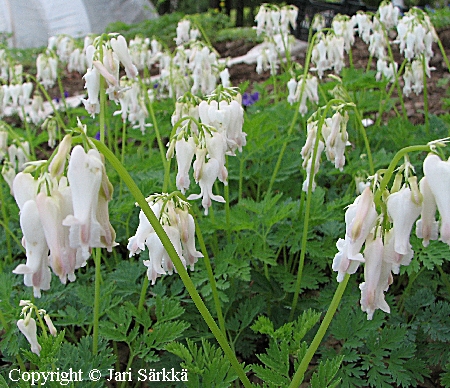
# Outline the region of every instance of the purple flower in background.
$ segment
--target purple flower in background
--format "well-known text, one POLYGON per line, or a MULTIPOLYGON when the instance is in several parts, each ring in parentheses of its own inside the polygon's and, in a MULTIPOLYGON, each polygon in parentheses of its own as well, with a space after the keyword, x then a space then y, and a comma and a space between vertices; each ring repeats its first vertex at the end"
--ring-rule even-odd
POLYGON ((95 134, 94 138, 99 141, 100 139, 100 131, 99 131, 95 134))
POLYGON ((259 100, 259 92, 249 93, 245 92, 242 97, 242 105, 245 107, 251 106, 252 105, 257 101, 259 100))

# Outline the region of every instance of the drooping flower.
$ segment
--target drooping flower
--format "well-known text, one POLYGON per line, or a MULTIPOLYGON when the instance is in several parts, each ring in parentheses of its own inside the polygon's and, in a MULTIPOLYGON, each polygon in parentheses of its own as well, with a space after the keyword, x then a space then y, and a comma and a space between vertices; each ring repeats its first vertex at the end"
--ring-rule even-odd
MULTIPOLYGON (((158 219, 167 235, 184 267, 189 264, 192 271, 197 258, 204 256, 195 249, 195 223, 188 211, 188 203, 175 196, 166 194, 155 194, 146 199, 158 219)), ((143 263, 147 268, 147 277, 154 285, 157 278, 166 274, 172 274, 175 267, 170 257, 157 234, 145 215, 141 210, 139 216, 140 222, 135 235, 129 239, 128 247, 131 256, 143 250, 148 246, 149 252, 149 260, 144 260, 143 263)))
POLYGON ((436 221, 435 216, 437 208, 436 202, 433 194, 428 184, 426 177, 423 177, 419 183, 420 191, 423 198, 421 214, 421 218, 416 222, 416 233, 418 237, 423 239, 422 243, 426 248, 429 244, 429 240, 438 240, 439 230, 439 223, 436 221))
POLYGON ((211 205, 211 200, 224 203, 226 201, 222 196, 213 194, 212 189, 215 181, 218 176, 220 169, 219 162, 215 159, 210 159, 205 163, 203 165, 197 182, 199 185, 201 190, 200 194, 193 194, 189 195, 188 200, 202 199, 202 205, 205 210, 205 215, 208 215, 208 210, 211 205))
POLYGON ((49 268, 48 253, 49 249, 47 244, 45 235, 40 218, 36 200, 30 199, 23 204, 20 213, 20 224, 23 234, 23 238, 22 243, 25 248, 27 260, 25 264, 19 264, 13 271, 14 274, 24 274, 24 284, 29 287, 33 287, 35 297, 41 297, 41 290, 47 290, 50 288, 51 274, 49 268))
POLYGON ((96 217, 99 193, 102 180, 103 166, 100 155, 97 150, 91 149, 86 153, 82 146, 78 145, 73 148, 69 163, 67 175, 72 193, 73 214, 66 217, 63 222, 63 225, 70 226, 70 246, 77 249, 81 247, 81 255, 85 261, 90 255, 90 247, 102 247, 100 237, 104 232, 96 217))
POLYGON ((339 239, 337 245, 339 251, 335 256, 332 267, 334 271, 338 271, 338 282, 342 281, 345 273, 351 274, 355 272, 360 262, 365 262, 364 258, 360 251, 373 227, 374 227, 378 216, 373 199, 373 195, 369 187, 366 187, 361 195, 356 198, 353 204, 349 206, 345 214, 346 230, 345 239, 339 239))
POLYGON ((131 58, 125 38, 121 34, 116 38, 111 38, 110 41, 111 46, 114 52, 118 56, 119 60, 124 66, 127 77, 131 79, 135 79, 138 75, 138 71, 136 67, 132 62, 131 58))
POLYGON ((424 161, 423 166, 423 170, 430 189, 435 199, 440 216, 440 240, 449 245, 450 245, 450 202, 448 194, 448 187, 450 187, 450 162, 441 160, 438 155, 429 154, 424 161))
POLYGON ((361 296, 361 310, 367 313, 367 319, 371 320, 376 309, 380 309, 386 313, 390 313, 390 308, 385 300, 384 293, 392 282, 391 266, 383 260, 383 242, 381 236, 375 237, 369 234, 365 246, 364 255, 365 259, 364 276, 364 282, 360 284, 361 296))
POLYGON ((65 197, 54 189, 51 196, 43 192, 39 193, 36 198, 36 202, 38 209, 42 226, 47 243, 50 250, 50 265, 55 273, 64 285, 67 280, 72 281, 76 280, 74 272, 76 268, 76 249, 69 246, 68 229, 62 225, 63 220, 68 214, 65 214, 64 209, 68 213, 71 211, 70 197, 65 197), (64 205, 64 201, 69 202, 64 205))
POLYGON ((99 91, 100 93, 100 74, 96 68, 88 68, 86 73, 83 77, 85 80, 85 87, 88 91, 88 99, 81 99, 88 113, 93 117, 100 112, 99 91))
POLYGON ((179 190, 184 194, 190 185, 189 171, 191 167, 192 160, 195 153, 196 146, 193 137, 189 137, 187 141, 183 138, 175 142, 175 151, 177 160, 178 170, 176 178, 176 185, 179 190))
POLYGON ((411 245, 409 241, 412 227, 417 219, 421 212, 421 204, 413 202, 411 189, 408 187, 403 187, 401 190, 390 195, 387 200, 387 211, 393 223, 394 239, 395 240, 394 247, 395 251, 399 254, 404 255, 409 252, 411 245))
POLYGON ((26 317, 28 318, 18 320, 17 325, 19 329, 24 335, 31 346, 31 351, 39 356, 42 348, 38 342, 37 337, 37 328, 36 321, 30 317, 26 317))

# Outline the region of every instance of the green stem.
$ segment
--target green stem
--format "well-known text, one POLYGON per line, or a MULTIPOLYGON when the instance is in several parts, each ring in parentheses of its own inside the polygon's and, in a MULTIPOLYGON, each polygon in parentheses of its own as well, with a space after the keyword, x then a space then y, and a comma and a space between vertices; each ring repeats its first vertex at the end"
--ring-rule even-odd
POLYGON ((211 264, 210 260, 203 237, 199 226, 196 217, 191 213, 194 219, 197 238, 202 252, 210 283, 214 302, 220 328, 224 337, 226 338, 226 331, 225 322, 219 297, 216 283, 211 264))
POLYGON ((341 100, 332 99, 327 104, 319 119, 311 163, 311 172, 309 176, 308 189, 306 201, 304 223, 302 235, 302 241, 299 264, 298 266, 296 283, 289 321, 292 321, 298 301, 300 290, 306 252, 310 210, 311 206, 313 182, 315 176, 314 172, 318 149, 321 133, 328 111, 336 102, 341 100))
POLYGON ((350 275, 346 274, 342 282, 338 285, 330 305, 320 326, 304 357, 301 362, 288 388, 295 388, 299 387, 303 380, 306 371, 324 336, 333 318, 347 286, 350 275))
POLYGON ((299 114, 299 109, 302 99, 304 93, 306 88, 306 79, 308 72, 312 51, 314 44, 315 39, 317 35, 316 34, 311 38, 311 42, 308 46, 308 50, 305 61, 302 87, 300 92, 299 101, 296 107, 290 126, 286 135, 286 139, 282 146, 270 181, 269 186, 267 190, 266 195, 271 193, 277 175, 280 168, 283 156, 285 151, 299 114))
MULTIPOLYGON (((128 346, 130 350, 130 352, 127 364, 125 370, 125 372, 128 372, 130 369, 135 356, 133 352, 131 351, 131 347, 129 343, 128 346)), ((121 385, 121 388, 125 388, 127 386, 127 382, 125 378, 121 385)))
MULTIPOLYGON (((230 221, 231 216, 230 213, 230 205, 229 186, 228 184, 224 186, 225 212, 226 218, 227 232, 226 230, 227 236, 227 240, 228 244, 231 244, 231 240, 230 221)), ((228 156, 226 156, 226 167, 228 171, 228 156)))
POLYGON ((100 105, 99 122, 100 140, 103 144, 105 141, 105 114, 106 104, 105 85, 105 81, 103 77, 104 76, 100 76, 100 105))
POLYGON ((448 294, 450 295, 450 282, 447 275, 443 270, 441 266, 437 265, 436 267, 440 273, 441 274, 441 278, 447 289, 448 294))
MULTIPOLYGON (((152 119, 153 127, 154 128, 162 162, 164 167, 164 178, 162 188, 163 193, 168 191, 168 189, 170 178, 170 160, 167 161, 164 147, 162 141, 156 118, 153 107, 153 104, 148 94, 146 86, 142 81, 140 86, 143 87, 144 91, 147 100, 147 104, 152 119)), ((149 280, 147 276, 144 277, 141 290, 140 297, 138 304, 138 311, 141 312, 143 308, 149 284, 149 280)), ((149 151, 151 150, 151 146, 149 146, 149 151)), ((121 180, 122 185, 123 180, 121 180)))
POLYGON ((156 136, 157 141, 160 153, 160 155, 164 168, 164 179, 163 183, 162 192, 167 192, 169 184, 170 178, 170 160, 167 160, 166 155, 166 151, 164 145, 163 145, 161 136, 153 107, 153 104, 148 96, 148 92, 145 93, 148 98, 148 106, 156 136))
POLYGON ((365 145, 368 160, 370 173, 372 175, 375 173, 372 155, 369 141, 366 130, 363 124, 362 123, 362 118, 360 113, 355 104, 355 110, 354 108, 355 113, 360 129, 361 134, 362 134, 365 145))
POLYGON ((374 203, 378 204, 384 191, 386 188, 391 178, 398 163, 404 156, 406 154, 410 152, 418 152, 422 151, 426 152, 430 152, 431 150, 429 145, 418 145, 414 146, 409 146, 402 149, 397 152, 392 159, 385 173, 384 173, 378 189, 374 196, 374 203))
POLYGON ((125 121, 123 121, 122 126, 122 135, 121 154, 121 163, 124 164, 125 155, 126 149, 126 132, 127 126, 125 121))
POLYGON ((7 211, 6 206, 3 190, 4 185, 2 183, 0 186, 0 199, 3 222, 2 223, 0 219, 0 223, 3 227, 7 233, 5 234, 6 246, 8 254, 8 258, 7 262, 11 264, 13 260, 12 255, 11 240, 11 236, 15 240, 18 245, 23 249, 22 245, 15 235, 12 232, 9 227, 9 215, 7 211))
POLYGON ((57 80, 60 93, 60 98, 62 101, 64 106, 65 112, 65 113, 67 116, 69 122, 70 124, 70 114, 68 108, 67 102, 65 97, 64 90, 61 78, 60 71, 58 71, 57 80))
POLYGON ((100 305, 100 295, 101 273, 101 248, 95 248, 94 258, 95 268, 94 305, 93 318, 93 349, 92 351, 94 356, 97 355, 98 349, 98 337, 99 327, 100 305))
POLYGON ((166 251, 171 259, 192 300, 224 352, 241 381, 246 388, 251 388, 252 386, 242 366, 237 359, 226 338, 222 333, 210 313, 195 287, 170 240, 159 221, 153 212, 142 193, 125 168, 110 150, 101 142, 92 139, 92 141, 111 164, 125 183, 138 204, 148 219, 151 225, 157 234, 166 251))
POLYGON ((22 109, 23 123, 24 127, 25 125, 25 130, 28 142, 30 147, 30 151, 32 159, 35 160, 36 158, 35 152, 35 148, 33 142, 33 138, 30 131, 29 123, 28 123, 26 114, 24 106, 22 104, 21 111, 22 109))
POLYGON ((145 302, 147 290, 149 285, 149 280, 147 276, 145 275, 144 277, 142 286, 139 300, 138 305, 138 312, 141 312, 143 308, 145 302))
POLYGON ((34 306, 34 308, 37 318, 39 322, 39 324, 42 330, 42 334, 44 338, 48 338, 47 329, 47 328, 44 322, 43 321, 41 316, 38 311, 36 306, 34 306))
MULTIPOLYGON (((377 127, 380 125, 382 119, 382 115, 385 107, 388 101, 390 101, 391 96, 396 86, 396 82, 394 82, 391 86, 386 96, 385 102, 381 104, 381 100, 380 103, 380 107, 378 113, 376 122, 374 126, 377 127)), ((399 70, 395 75, 396 79, 398 79, 399 75, 400 74, 401 74, 408 60, 404 60, 401 65, 399 70)))
POLYGON ((429 120, 429 116, 428 97, 427 84, 426 63, 425 56, 426 55, 422 54, 422 58, 423 78, 423 92, 424 108, 425 130, 426 135, 430 135, 429 120))
POLYGON ((21 371, 25 371, 27 370, 25 365, 19 353, 16 356, 17 361, 19 365, 19 367, 21 371))
MULTIPOLYGON (((387 45, 387 46, 390 62, 394 69, 395 75, 395 80, 394 84, 396 85, 398 96, 399 97, 402 108, 403 116, 405 120, 407 120, 407 116, 402 93, 399 82, 399 76, 400 72, 395 72, 395 62, 396 64, 393 54, 392 49, 390 44, 387 45)), ((386 42, 389 42, 388 32, 383 26, 384 37, 385 35, 386 42)))
POLYGON ((28 77, 32 80, 33 80, 36 85, 44 95, 44 96, 51 106, 54 114, 61 128, 65 130, 66 126, 54 104, 52 99, 47 91, 40 82, 38 82, 36 78, 33 76, 29 74, 27 74, 27 78, 28 77))
POLYGON ((245 161, 244 157, 241 157, 240 162, 239 174, 238 193, 238 202, 240 202, 242 198, 243 188, 243 174, 245 165, 245 161))
POLYGON ((445 50, 439 37, 437 37, 437 42, 440 49, 442 55, 446 64, 448 70, 450 71, 450 63, 445 51, 445 50))

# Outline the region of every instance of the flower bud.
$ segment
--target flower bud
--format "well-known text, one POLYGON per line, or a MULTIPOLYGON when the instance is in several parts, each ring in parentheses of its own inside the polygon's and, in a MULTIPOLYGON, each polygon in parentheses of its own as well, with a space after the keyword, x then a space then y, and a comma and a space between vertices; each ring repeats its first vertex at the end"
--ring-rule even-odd
POLYGON ((57 153, 52 161, 49 166, 49 170, 51 177, 55 177, 59 176, 63 174, 67 157, 71 149, 72 141, 72 134, 67 134, 63 139, 59 145, 57 153))
POLYGON ((57 334, 57 331, 49 315, 47 314, 44 315, 44 320, 48 327, 51 335, 54 336, 58 335, 57 334))

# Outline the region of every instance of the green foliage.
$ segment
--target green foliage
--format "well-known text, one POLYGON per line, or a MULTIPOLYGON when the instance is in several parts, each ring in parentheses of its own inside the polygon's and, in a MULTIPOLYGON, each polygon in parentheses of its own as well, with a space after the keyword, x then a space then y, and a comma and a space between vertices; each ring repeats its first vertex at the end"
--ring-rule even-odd
MULTIPOLYGON (((122 22, 116 22, 109 24, 106 28, 106 32, 113 32, 122 34, 127 40, 132 39, 137 35, 154 38, 162 42, 169 47, 175 47, 174 40, 176 36, 176 28, 179 21, 185 17, 185 13, 175 12, 162 15, 155 19, 147 20, 134 24, 126 24, 122 22)), ((216 38, 216 31, 232 27, 228 16, 221 13, 209 12, 211 13, 193 14, 186 16, 193 24, 199 24, 206 34, 213 44, 216 38)))
POLYGON ((201 346, 197 346, 192 340, 186 338, 186 345, 179 342, 172 342, 165 347, 166 350, 176 355, 182 360, 181 366, 188 370, 189 381, 185 383, 187 387, 197 388, 198 387, 210 387, 225 388, 229 386, 237 377, 227 358, 225 358, 221 349, 204 340, 201 341, 201 346))
MULTIPOLYGON (((286 85, 293 73, 286 72, 259 84, 243 83, 240 91, 259 91, 260 99, 245 110, 244 130, 247 134, 247 144, 242 151, 227 159, 229 204, 215 203, 205 218, 197 202, 191 201, 193 214, 198 222, 212 266, 212 276, 206 258, 200 258, 189 276, 214 319, 219 322, 215 295, 221 304, 227 340, 254 383, 264 387, 288 387, 308 349, 336 288, 335 275, 330 266, 337 251, 336 241, 345 235, 344 212, 356 195, 356 177, 367 179, 370 168, 358 114, 350 109, 348 129, 350 143, 346 149, 346 164, 341 172, 322 156, 310 205, 308 231, 304 230, 306 195, 301 190, 305 176, 300 151, 305 143, 307 121, 318 106, 309 103, 307 113, 293 122, 296 107, 287 103, 286 85), (304 255, 298 307, 292 312, 300 259, 304 255), (286 147, 276 177, 272 175, 282 148, 286 147), (273 191, 268 191, 273 179, 273 191)), ((40 357, 31 352, 29 344, 15 325, 20 315, 19 300, 33 298, 31 289, 24 286, 22 277, 11 273, 17 264, 25 262, 17 206, 5 182, 1 181, 0 255, 5 259, 0 263, 0 386, 8 386, 7 371, 22 364, 39 371, 75 369, 86 373, 97 368, 104 379, 111 370, 174 367, 187 369, 189 380, 175 386, 202 387, 226 387, 236 385, 237 374, 224 354, 178 275, 164 276, 147 289, 143 288, 147 268, 142 264, 153 247, 146 247, 139 257, 129 257, 128 240, 138 227, 138 208, 132 195, 110 164, 105 167, 115 192, 108 211, 119 245, 110 253, 102 252, 100 284, 99 333, 94 330, 95 265, 91 260, 76 272, 77 281, 62 285, 54 275, 51 286, 36 303, 50 314, 58 330, 58 337, 45 337, 39 327, 40 357)), ((358 284, 362 281, 362 271, 353 275, 335 318, 306 373, 304 382, 313 388, 332 387, 415 387, 423 384, 426 378, 440 376, 440 385, 450 386, 450 289, 447 278, 449 250, 446 244, 434 240, 426 247, 413 235, 410 240, 415 254, 410 265, 401 269, 386 295, 392 313, 376 312, 371 322, 360 309, 358 284)), ((388 81, 375 79, 375 71, 348 67, 342 70, 340 80, 324 77, 320 82, 319 106, 325 104, 340 86, 346 101, 355 103, 362 118, 380 118, 379 123, 366 128, 375 168, 383 173, 397 151, 406 145, 425 144, 432 139, 447 137, 450 127, 450 115, 428 116, 431 134, 423 124, 415 125, 394 111, 399 108, 399 96, 387 99, 388 81), (384 112, 378 110, 385 101, 384 112)), ((106 108, 107 145, 120 160, 144 195, 160 192, 163 186, 165 159, 161 158, 153 128, 148 128, 145 134, 126 125, 123 139, 121 116, 112 116, 118 107, 111 101, 106 108)), ((129 39, 139 35, 158 39, 172 50, 177 23, 186 16, 180 12, 132 25, 115 23, 107 30, 121 33, 129 39)), ((255 29, 233 29, 225 14, 207 13, 187 15, 193 25, 201 26, 213 44, 234 39, 259 43, 255 29)), ((164 147, 172 130, 171 119, 174 98, 152 102, 164 147)), ((70 118, 64 116, 69 128, 76 125, 77 115, 87 126, 87 136, 94 136, 98 129, 98 118, 87 117, 85 109, 80 107, 69 111, 70 118)), ((46 132, 32 126, 30 140, 38 156, 46 159, 51 156, 46 132)), ((33 67, 37 51, 13 51, 13 59, 21 60, 26 67, 33 67)), ((423 152, 408 155, 420 178, 423 152)), ((15 124, 11 131, 18 138, 28 138, 27 129, 15 124)), ((175 190, 175 160, 172 160, 168 191, 175 190)), ((97 382, 83 381, 83 387, 103 387, 104 380, 97 382)), ((437 84, 442 96, 449 83, 446 77, 437 84)), ((222 183, 213 187, 214 193, 226 196, 222 183)), ((185 2, 186 7, 200 7, 202 2, 192 4, 185 2)), ((445 24, 446 10, 442 10, 441 22, 445 24)), ((19 381, 18 386, 28 387, 29 383, 19 381)), ((199 189, 191 187, 186 196, 199 189)))
POLYGON ((344 357, 343 356, 339 357, 336 357, 332 359, 328 359, 325 361, 321 361, 317 369, 313 374, 311 378, 310 384, 311 388, 319 388, 326 387, 332 388, 337 387, 342 380, 338 379, 334 381, 333 380, 335 376, 338 371, 344 357))
MULTIPOLYGON (((306 354, 307 344, 303 339, 307 332, 313 328, 320 318, 320 313, 311 310, 307 310, 298 317, 296 321, 289 322, 275 329, 273 323, 266 317, 262 315, 258 317, 257 321, 251 326, 252 330, 261 334, 267 335, 269 339, 269 346, 263 354, 256 355, 262 364, 252 364, 252 369, 255 373, 264 383, 264 387, 284 387, 289 385, 290 377, 290 360, 293 356, 295 366, 301 361, 306 354)), ((323 370, 319 373, 322 378, 329 373, 327 364, 326 368, 327 372, 323 370)))
MULTIPOLYGON (((442 6, 444 7, 439 7, 432 9, 426 9, 428 16, 429 16, 432 23, 437 29, 449 27, 450 25, 450 11, 448 7, 442 6)), ((438 3, 438 1, 435 2, 438 3)))
MULTIPOLYGON (((342 348, 338 352, 343 358, 342 367, 336 377, 342 379, 341 387, 361 387, 361 381, 365 381, 368 387, 389 387, 395 385, 403 387, 417 386, 418 382, 422 382, 429 374, 425 359, 410 336, 406 326, 393 326, 387 325, 384 318, 375 313, 373 321, 368 321, 364 313, 355 309, 350 302, 356 298, 350 296, 344 303, 342 308, 331 326, 330 331, 334 340, 342 344, 342 348)), ((328 357, 335 354, 334 350, 328 350, 324 352, 328 357)))

